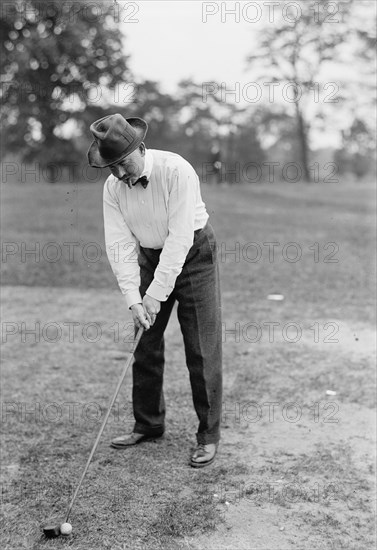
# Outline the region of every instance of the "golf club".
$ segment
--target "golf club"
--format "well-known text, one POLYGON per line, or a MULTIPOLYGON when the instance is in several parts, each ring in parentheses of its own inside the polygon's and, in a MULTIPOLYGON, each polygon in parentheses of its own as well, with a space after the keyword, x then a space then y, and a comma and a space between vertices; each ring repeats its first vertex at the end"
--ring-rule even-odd
POLYGON ((140 327, 134 341, 132 350, 128 358, 118 383, 114 393, 110 401, 103 421, 91 451, 83 472, 66 512, 64 521, 58 523, 50 521, 43 526, 43 532, 47 538, 52 538, 58 537, 61 534, 69 534, 68 532, 64 533, 61 533, 61 525, 68 522, 72 507, 76 498, 94 454, 108 420, 109 416, 127 372, 137 346, 145 328, 140 327))

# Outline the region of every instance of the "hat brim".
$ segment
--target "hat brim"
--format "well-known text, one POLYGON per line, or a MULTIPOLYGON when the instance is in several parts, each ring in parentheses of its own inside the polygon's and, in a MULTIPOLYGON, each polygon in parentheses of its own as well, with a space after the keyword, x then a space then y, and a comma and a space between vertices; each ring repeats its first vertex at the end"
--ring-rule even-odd
POLYGON ((147 132, 148 126, 146 122, 143 119, 134 117, 125 120, 133 127, 137 134, 137 138, 133 142, 120 156, 110 161, 103 158, 100 154, 97 142, 93 141, 87 153, 89 165, 93 167, 102 168, 108 167, 118 163, 137 149, 144 140, 147 132))

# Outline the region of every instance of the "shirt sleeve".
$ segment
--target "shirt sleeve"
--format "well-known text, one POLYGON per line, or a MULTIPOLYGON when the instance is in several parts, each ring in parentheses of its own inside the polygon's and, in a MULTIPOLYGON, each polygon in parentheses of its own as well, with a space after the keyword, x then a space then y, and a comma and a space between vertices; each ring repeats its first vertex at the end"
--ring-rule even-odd
POLYGON ((138 262, 138 241, 129 228, 120 210, 118 197, 114 188, 111 184, 114 180, 111 175, 105 182, 103 196, 103 207, 106 251, 111 267, 117 279, 121 291, 125 297, 128 308, 137 303, 142 303, 141 295, 139 291, 140 281, 140 270, 138 262))
POLYGON ((166 239, 159 259, 159 263, 155 271, 153 280, 145 293, 160 301, 166 301, 174 288, 176 279, 181 272, 186 258, 194 240, 194 232, 197 191, 199 187, 199 179, 193 168, 187 163, 182 163, 173 172, 168 204, 168 235, 166 239))

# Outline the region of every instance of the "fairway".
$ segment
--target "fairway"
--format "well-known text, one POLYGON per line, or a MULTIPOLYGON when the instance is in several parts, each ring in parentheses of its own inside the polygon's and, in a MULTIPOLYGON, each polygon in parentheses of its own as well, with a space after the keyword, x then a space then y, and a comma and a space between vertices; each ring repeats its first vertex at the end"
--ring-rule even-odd
POLYGON ((127 377, 71 515, 73 535, 48 542, 41 534, 41 524, 51 516, 61 516, 80 476, 132 342, 131 318, 106 258, 103 235, 102 184, 3 185, 2 364, 2 502, 3 506, 2 547, 6 550, 57 548, 124 550, 192 549, 233 550, 369 549, 375 546, 373 494, 375 490, 375 264, 374 260, 375 190, 371 184, 286 184, 202 186, 202 193, 219 245, 223 322, 224 384, 221 443, 215 464, 197 472, 188 466, 197 423, 193 407, 181 333, 174 309, 166 334, 165 396, 167 405, 167 431, 164 438, 120 452, 109 447, 110 439, 132 428, 131 373, 127 377), (274 292, 285 296, 281 302, 267 299, 274 292))

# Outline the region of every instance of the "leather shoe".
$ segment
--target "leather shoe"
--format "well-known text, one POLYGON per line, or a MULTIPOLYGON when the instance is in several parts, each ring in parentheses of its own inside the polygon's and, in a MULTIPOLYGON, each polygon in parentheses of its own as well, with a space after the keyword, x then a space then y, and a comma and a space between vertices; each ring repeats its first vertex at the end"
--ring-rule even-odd
POLYGON ((212 464, 215 458, 217 451, 218 447, 218 443, 214 444, 198 444, 197 448, 191 457, 190 465, 195 468, 201 468, 212 464))
POLYGON ((130 433, 132 434, 127 434, 116 438, 112 440, 110 446, 117 449, 123 449, 133 445, 135 445, 144 441, 156 439, 162 437, 163 433, 155 435, 142 434, 134 432, 130 433))

